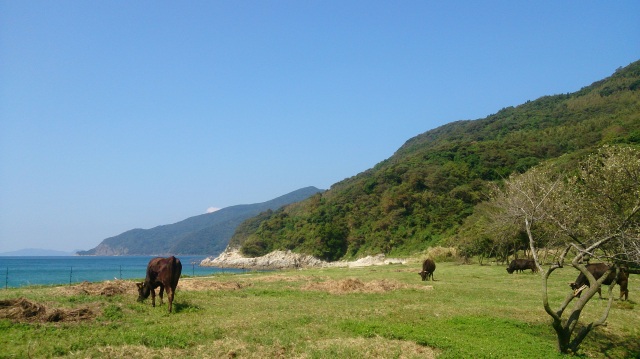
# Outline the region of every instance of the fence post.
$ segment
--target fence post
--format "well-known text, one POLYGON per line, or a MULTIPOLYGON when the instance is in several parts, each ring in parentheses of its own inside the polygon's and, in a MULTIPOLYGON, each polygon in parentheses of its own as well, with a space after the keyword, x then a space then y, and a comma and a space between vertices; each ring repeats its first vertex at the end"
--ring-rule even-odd
POLYGON ((70 269, 69 282, 70 286, 72 282, 72 276, 73 268, 71 265, 70 269))
POLYGON ((5 287, 5 289, 8 289, 8 266, 6 269, 5 287))

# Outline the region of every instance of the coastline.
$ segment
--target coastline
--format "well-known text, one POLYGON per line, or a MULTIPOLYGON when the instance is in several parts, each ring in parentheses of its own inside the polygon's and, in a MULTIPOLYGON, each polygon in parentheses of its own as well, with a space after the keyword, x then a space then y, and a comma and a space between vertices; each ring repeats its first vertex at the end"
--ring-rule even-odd
POLYGON ((402 259, 388 258, 383 254, 379 254, 374 256, 369 256, 353 261, 343 261, 329 262, 307 255, 300 254, 289 251, 275 251, 261 257, 250 258, 242 256, 238 249, 227 249, 216 258, 208 257, 200 262, 200 266, 209 267, 247 269, 264 270, 287 269, 317 268, 346 267, 350 268, 365 267, 377 265, 400 264, 406 264, 407 260, 402 259))
MULTIPOLYGON (((66 285, 84 282, 101 282, 106 280, 123 279, 121 280, 144 278, 149 260, 153 256, 1 256, 0 261, 0 288, 16 288, 29 286, 50 285, 66 285)), ((229 268, 223 270, 212 267, 201 267, 197 264, 204 259, 206 255, 180 256, 183 266, 183 274, 191 276, 206 276, 222 272, 240 272, 240 270, 229 268)))

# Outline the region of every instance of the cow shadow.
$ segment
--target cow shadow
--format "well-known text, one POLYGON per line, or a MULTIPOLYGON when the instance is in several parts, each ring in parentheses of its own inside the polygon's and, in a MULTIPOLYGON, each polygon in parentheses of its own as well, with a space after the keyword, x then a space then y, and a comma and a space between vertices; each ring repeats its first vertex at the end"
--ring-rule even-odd
POLYGON ((174 302, 173 305, 173 312, 178 313, 186 313, 197 312, 203 309, 199 306, 189 302, 184 302, 180 301, 182 302, 174 302))
MULTIPOLYGON (((613 307, 618 309, 629 310, 633 310, 638 303, 632 300, 621 300, 617 298, 615 298, 613 303, 613 307)), ((603 300, 608 300, 608 298, 603 298, 603 300)))

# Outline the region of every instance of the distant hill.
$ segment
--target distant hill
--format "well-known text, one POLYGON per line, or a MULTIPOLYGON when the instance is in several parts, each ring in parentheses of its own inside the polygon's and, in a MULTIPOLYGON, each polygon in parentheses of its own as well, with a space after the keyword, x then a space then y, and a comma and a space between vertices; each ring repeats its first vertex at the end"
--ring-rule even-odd
POLYGON ((476 205, 486 199, 486 187, 489 182, 502 180, 515 172, 524 172, 543 161, 556 160, 561 170, 570 168, 584 155, 605 144, 640 145, 640 60, 618 70, 611 76, 573 93, 547 96, 513 107, 505 108, 483 119, 453 122, 411 138, 392 156, 366 171, 335 184, 325 192, 262 217, 249 220, 239 227, 232 241, 245 255, 258 256, 277 250, 289 250, 331 260, 381 253, 396 255, 410 255, 432 246, 452 241, 465 218, 473 212, 476 205))
POLYGON ((68 252, 53 250, 42 249, 30 248, 26 248, 28 249, 23 249, 15 251, 7 252, 0 253, 0 256, 72 256, 76 254, 72 252, 68 252))
POLYGON ((276 210, 282 206, 303 200, 323 190, 313 187, 306 187, 263 203, 233 206, 224 208, 214 212, 191 217, 177 223, 159 226, 149 229, 133 229, 116 236, 105 239, 96 247, 90 250, 77 252, 81 255, 100 255, 104 256, 119 255, 163 255, 167 254, 182 255, 192 254, 197 255, 216 255, 223 251, 227 245, 237 226, 245 220, 268 210, 276 210))

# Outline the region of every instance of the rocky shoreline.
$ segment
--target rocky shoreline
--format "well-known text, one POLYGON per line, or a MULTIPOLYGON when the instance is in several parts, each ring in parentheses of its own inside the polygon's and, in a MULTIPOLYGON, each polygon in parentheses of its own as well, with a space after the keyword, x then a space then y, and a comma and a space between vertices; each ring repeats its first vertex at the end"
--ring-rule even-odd
POLYGON ((329 262, 321 260, 312 256, 295 253, 288 251, 275 251, 261 257, 251 258, 243 257, 238 250, 227 250, 215 258, 209 257, 200 262, 200 266, 209 266, 223 268, 236 268, 262 270, 285 269, 317 268, 332 267, 363 267, 375 265, 400 264, 405 264, 406 260, 400 259, 386 258, 384 254, 379 254, 375 256, 369 256, 353 261, 345 261, 329 262))

